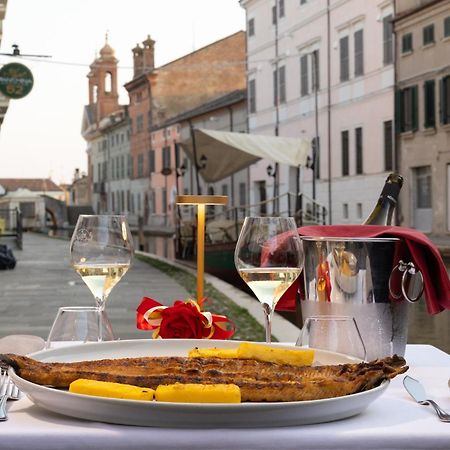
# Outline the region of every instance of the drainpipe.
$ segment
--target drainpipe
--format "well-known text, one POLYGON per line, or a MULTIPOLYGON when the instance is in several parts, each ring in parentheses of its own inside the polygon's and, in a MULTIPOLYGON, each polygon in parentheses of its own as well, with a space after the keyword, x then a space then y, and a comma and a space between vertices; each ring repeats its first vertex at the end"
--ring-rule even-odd
MULTIPOLYGON (((278 25, 278 0, 276 0, 275 3, 275 63, 276 83, 275 90, 276 94, 275 98, 276 102, 275 107, 276 116, 275 125, 275 136, 279 136, 279 73, 279 66, 278 62, 279 52, 278 25)), ((274 207, 273 215, 276 215, 279 211, 279 199, 277 199, 278 194, 279 174, 279 166, 278 162, 275 162, 274 175, 274 187, 273 192, 274 198, 273 209, 274 207)))
POLYGON ((331 30, 330 5, 330 0, 327 0, 327 100, 328 132, 328 218, 329 224, 332 224, 332 189, 331 150, 331 141, 332 143, 331 134, 331 38, 330 34, 331 30))

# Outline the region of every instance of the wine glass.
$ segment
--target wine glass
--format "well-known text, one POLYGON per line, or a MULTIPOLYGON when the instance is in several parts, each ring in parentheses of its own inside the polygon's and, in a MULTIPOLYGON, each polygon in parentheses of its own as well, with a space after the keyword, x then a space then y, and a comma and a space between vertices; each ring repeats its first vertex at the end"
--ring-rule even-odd
POLYGON ((303 266, 303 248, 297 230, 297 226, 293 217, 246 217, 237 242, 234 258, 236 268, 240 275, 262 304, 265 317, 265 328, 266 342, 271 343, 271 323, 274 309, 278 301, 299 275, 303 266))
POLYGON ((91 291, 95 299, 98 312, 99 333, 98 340, 102 340, 101 324, 102 314, 107 299, 111 291, 129 269, 133 254, 133 245, 130 230, 125 216, 115 215, 80 215, 77 222, 70 244, 71 264, 91 291))
POLYGON ((97 307, 92 306, 88 307, 84 306, 70 306, 58 308, 59 309, 50 331, 44 348, 55 348, 66 345, 71 344, 94 342, 98 341, 99 334, 103 341, 111 341, 115 339, 111 324, 104 310, 99 311, 97 307))
POLYGON ((356 321, 353 317, 345 316, 323 315, 321 316, 314 316, 308 317, 305 321, 299 338, 296 344, 298 346, 323 350, 331 352, 345 355, 362 360, 366 360, 366 349, 358 327, 356 321))

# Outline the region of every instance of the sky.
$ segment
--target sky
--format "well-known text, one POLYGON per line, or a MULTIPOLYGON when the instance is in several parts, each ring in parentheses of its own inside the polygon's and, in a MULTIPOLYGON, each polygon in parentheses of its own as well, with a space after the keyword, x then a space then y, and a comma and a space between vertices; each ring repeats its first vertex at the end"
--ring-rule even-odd
POLYGON ((155 65, 159 66, 245 28, 245 11, 236 0, 122 0, 9 0, 3 27, 3 35, 0 52, 10 53, 12 44, 18 44, 22 54, 45 54, 53 57, 44 59, 0 56, 0 66, 12 62, 19 62, 26 65, 34 75, 34 86, 29 95, 21 99, 10 101, 8 111, 0 131, 0 178, 30 178, 51 177, 56 183, 71 183, 75 168, 85 171, 87 166, 86 145, 80 133, 84 105, 88 102, 88 67, 105 43, 105 34, 119 61, 118 82, 120 89, 120 103, 128 104, 128 97, 123 85, 132 79, 132 48, 150 35, 155 41, 155 65))

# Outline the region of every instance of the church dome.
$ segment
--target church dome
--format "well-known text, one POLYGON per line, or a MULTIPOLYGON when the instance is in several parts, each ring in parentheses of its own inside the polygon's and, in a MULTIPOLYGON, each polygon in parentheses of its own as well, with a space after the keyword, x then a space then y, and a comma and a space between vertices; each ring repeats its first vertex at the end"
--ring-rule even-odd
POLYGON ((111 46, 107 43, 106 43, 102 49, 100 51, 100 56, 105 59, 106 58, 113 58, 115 53, 111 46))

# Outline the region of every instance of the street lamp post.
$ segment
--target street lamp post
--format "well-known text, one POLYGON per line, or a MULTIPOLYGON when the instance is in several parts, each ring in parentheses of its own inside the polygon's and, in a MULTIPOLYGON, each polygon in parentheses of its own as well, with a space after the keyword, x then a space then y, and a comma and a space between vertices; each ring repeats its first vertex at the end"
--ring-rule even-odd
POLYGON ((178 195, 176 198, 176 203, 184 205, 193 205, 197 206, 197 301, 201 301, 204 296, 204 256, 205 248, 204 250, 205 238, 205 205, 226 205, 228 200, 228 196, 208 195, 178 195))

